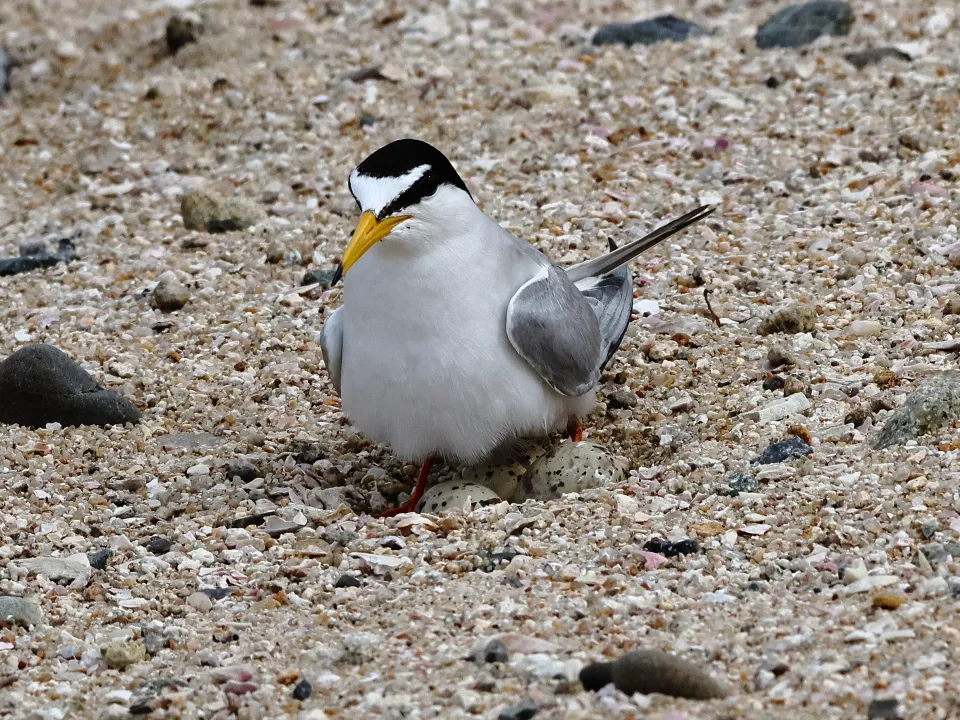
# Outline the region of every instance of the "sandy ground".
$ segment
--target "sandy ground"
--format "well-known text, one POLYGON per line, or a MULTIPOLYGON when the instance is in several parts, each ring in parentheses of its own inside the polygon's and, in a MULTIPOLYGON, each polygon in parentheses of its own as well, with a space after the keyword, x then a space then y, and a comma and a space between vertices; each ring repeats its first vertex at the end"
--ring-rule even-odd
POLYGON ((162 38, 176 1, 12 1, 0 6, 0 40, 23 61, 0 115, 0 256, 15 255, 22 240, 76 233, 80 261, 0 281, 0 357, 29 342, 53 342, 139 405, 144 422, 124 429, 0 427, 0 593, 30 597, 43 612, 37 627, 0 629, 0 716, 22 718, 122 718, 132 709, 159 717, 496 718, 502 709, 530 697, 543 718, 865 718, 871 700, 896 698, 913 718, 957 717, 959 561, 947 545, 960 537, 956 429, 885 451, 873 451, 866 440, 922 378, 955 365, 953 355, 924 348, 955 335, 957 211, 960 167, 960 23, 949 0, 858 2, 850 36, 821 39, 804 50, 757 51, 752 34, 780 2, 601 3, 356 3, 290 0, 255 8, 243 0, 196 3, 204 27, 197 40, 171 57, 162 38), (410 470, 345 425, 323 367, 316 335, 340 293, 299 287, 305 270, 333 266, 357 217, 346 175, 368 152, 401 135, 428 139, 451 157, 485 210, 562 263, 589 257, 703 201, 721 205, 716 217, 634 265, 641 297, 657 301, 657 314, 636 321, 606 377, 587 435, 627 460, 625 483, 548 503, 504 504, 405 523, 372 519, 368 510, 410 488, 410 470), (706 702, 583 691, 555 677, 632 648, 658 648, 683 655, 730 685, 730 697, 706 702), (603 22, 643 18, 670 9, 717 32, 676 45, 590 48, 590 32, 603 22), (178 197, 201 187, 244 201, 260 216, 250 230, 215 235, 184 229, 178 197), (17 560, 112 550, 105 567, 71 585, 23 571, 17 560), (803 414, 771 421, 751 413, 783 398, 766 358, 777 344, 797 363, 775 372, 811 399, 803 414), (762 320, 788 302, 804 302, 818 312, 812 333, 758 335, 762 320), (748 462, 790 429, 813 443, 813 455, 759 468, 748 462), (188 286, 191 302, 172 315, 150 308, 148 291, 167 270, 188 286), (479 639, 505 632, 511 660, 490 666, 463 660, 479 639), (843 53, 894 43, 915 57, 854 69, 843 53), (703 552, 665 559, 642 549, 653 538, 698 538, 703 552), (625 387, 642 395, 635 408, 608 409, 604 396, 625 387), (295 530, 273 538, 256 515, 272 511, 295 530), (722 492, 738 470, 759 482, 749 493, 722 492), (227 476, 227 463, 252 465, 240 481, 227 476), (305 678, 313 694, 296 701, 292 689, 305 678), (361 587, 334 587, 344 572, 361 580, 361 587), (349 79, 369 67, 387 79, 349 79), (844 420, 860 407, 859 428, 844 420))

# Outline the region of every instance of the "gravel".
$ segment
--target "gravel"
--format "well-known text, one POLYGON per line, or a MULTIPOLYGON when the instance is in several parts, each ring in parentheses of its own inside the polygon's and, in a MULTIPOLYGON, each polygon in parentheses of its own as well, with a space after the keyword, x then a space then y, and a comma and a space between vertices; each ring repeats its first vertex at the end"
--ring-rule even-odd
MULTIPOLYGON (((22 62, 0 107, 0 258, 16 258, 28 240, 73 237, 77 258, 0 279, 0 358, 39 343, 57 347, 102 386, 134 403, 138 425, 0 424, 0 596, 33 604, 40 619, 0 626, 0 713, 12 718, 203 717, 395 717, 493 718, 530 698, 544 718, 863 718, 892 699, 905 717, 946 718, 955 712, 959 558, 920 550, 960 542, 960 432, 953 421, 879 450, 870 443, 924 381, 955 370, 960 316, 945 312, 960 291, 955 68, 960 26, 949 0, 852 4, 857 18, 845 36, 822 35, 801 49, 757 49, 753 34, 784 4, 695 2, 676 8, 711 34, 649 45, 592 45, 593 29, 666 11, 653 3, 356 3, 291 0, 261 7, 237 1, 3 3, 0 45, 22 62), (370 511, 391 506, 413 487, 417 471, 357 434, 343 415, 320 358, 317 333, 341 292, 305 274, 335 268, 357 218, 346 175, 368 152, 402 135, 422 137, 448 154, 487 213, 564 264, 593 256, 705 201, 719 205, 714 216, 633 264, 639 313, 603 376, 599 398, 624 388, 638 397, 636 406, 600 407, 585 420, 585 441, 605 447, 622 473, 555 499, 506 502, 379 520, 370 511), (727 686, 728 696, 704 700, 582 689, 580 669, 640 649, 682 657, 727 686), (112 549, 105 570, 91 569, 85 583, 28 570, 23 560, 79 560, 112 549), (223 233, 180 211, 191 192, 243 207, 223 233), (204 32, 170 56, 164 32, 173 14, 203 11, 204 32), (803 427, 814 453, 765 466, 749 461, 803 427), (170 271, 191 295, 174 313, 150 305, 155 284, 170 271), (793 333, 758 334, 765 318, 789 306, 815 310, 793 333), (767 389, 770 347, 782 343, 796 364, 777 371, 801 390, 767 389), (845 54, 889 46, 908 54, 855 69, 845 54), (143 648, 123 670, 108 669, 103 650, 115 642, 143 648), (507 662, 477 663, 464 659, 495 636, 508 650, 507 662), (303 701, 292 695, 302 678, 313 690, 303 701), (387 80, 348 78, 375 67, 387 80), (856 425, 844 421, 854 407, 869 408, 856 425), (361 580, 360 587, 335 587, 344 574, 361 580)), ((464 469, 437 463, 431 482, 461 481, 464 469)))

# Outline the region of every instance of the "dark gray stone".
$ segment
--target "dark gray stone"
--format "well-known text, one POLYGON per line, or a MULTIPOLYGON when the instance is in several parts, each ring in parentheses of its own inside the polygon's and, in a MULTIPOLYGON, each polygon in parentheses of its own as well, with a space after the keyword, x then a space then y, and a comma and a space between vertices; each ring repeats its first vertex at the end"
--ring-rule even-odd
POLYGON ((10 276, 51 267, 61 263, 67 263, 77 258, 76 250, 72 239, 63 238, 59 240, 57 252, 33 252, 12 258, 0 258, 0 276, 10 276))
POLYGON ((760 49, 781 48, 795 48, 807 45, 823 35, 843 36, 847 35, 855 19, 849 3, 830 0, 813 0, 815 1, 788 7, 776 13, 759 28, 756 34, 756 44, 760 49))
POLYGON ((31 427, 40 427, 56 422, 64 426, 91 425, 106 426, 139 422, 139 413, 130 401, 118 392, 104 389, 84 370, 67 355, 54 346, 42 344, 24 346, 0 363, 0 422, 31 427))
POLYGON ((529 720, 539 713, 539 707, 533 700, 528 698, 517 704, 505 708, 498 714, 498 720, 529 720))
POLYGON ((695 23, 670 15, 662 15, 647 20, 631 23, 614 23, 603 26, 594 35, 592 41, 593 45, 622 44, 628 46, 635 44, 649 45, 665 41, 680 42, 690 37, 710 34, 707 30, 695 23))
POLYGON ((174 55, 182 48, 188 44, 197 42, 198 37, 203 29, 203 22, 198 14, 191 12, 185 12, 171 16, 166 28, 165 37, 169 53, 174 55))
POLYGON ((312 694, 312 686, 306 678, 302 678, 295 686, 292 694, 295 699, 301 701, 308 699, 312 694))
POLYGON ((20 62, 11 56, 0 46, 0 103, 11 88, 10 81, 10 74, 13 69, 20 67, 20 62))
POLYGON ((578 678, 587 690, 596 691, 612 682, 618 690, 628 695, 658 693, 675 697, 698 699, 721 698, 727 696, 727 689, 698 666, 679 657, 657 650, 636 650, 627 653, 613 663, 597 663, 583 667, 578 678))
POLYGON ((759 484, 755 478, 741 471, 734 471, 727 476, 728 494, 735 496, 742 492, 756 492, 759 488, 759 484))
POLYGON ((869 720, 901 720, 904 716, 903 708, 900 703, 896 698, 874 699, 868 707, 867 716, 869 720))
POLYGON ((650 552, 658 553, 667 557, 674 557, 682 555, 699 553, 701 549, 700 543, 690 537, 673 542, 657 538, 648 541, 642 548, 650 552))
POLYGON ((329 289, 332 285, 337 272, 336 268, 324 270, 320 269, 307 271, 304 276, 301 282, 301 286, 311 285, 317 283, 324 290, 329 289))
POLYGON ((765 464, 782 463, 791 458, 809 455, 813 453, 813 448, 805 442, 800 437, 790 437, 789 439, 772 444, 766 448, 758 457, 754 458, 751 462, 755 464, 765 464))
POLYGON ((960 417, 960 371, 945 371, 929 377, 920 383, 901 407, 895 410, 872 440, 871 444, 874 449, 882 449, 896 445, 900 445, 926 434, 935 432, 950 425, 960 417))
POLYGON ((348 574, 342 574, 337 580, 335 584, 335 588, 360 587, 362 586, 362 582, 357 578, 348 574))
POLYGON ((112 555, 113 551, 109 549, 102 549, 88 554, 88 560, 92 568, 99 570, 103 570, 106 569, 109 559, 112 555))
POLYGON ((858 71, 872 64, 878 63, 887 58, 891 58, 906 62, 912 61, 911 56, 893 47, 879 47, 851 53, 845 54, 844 58, 854 66, 858 71))
POLYGON ((143 545, 151 554, 158 555, 163 555, 170 551, 174 543, 167 538, 160 536, 154 535, 144 542, 143 545))

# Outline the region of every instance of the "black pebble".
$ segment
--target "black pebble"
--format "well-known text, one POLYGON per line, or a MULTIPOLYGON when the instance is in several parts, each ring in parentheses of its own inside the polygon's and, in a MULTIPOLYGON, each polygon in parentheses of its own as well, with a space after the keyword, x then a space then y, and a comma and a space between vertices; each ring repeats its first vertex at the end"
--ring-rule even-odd
POLYGON ((661 554, 667 557, 698 553, 701 549, 699 543, 695 540, 688 538, 674 542, 655 538, 647 542, 644 546, 645 550, 661 554))
POLYGON ((104 570, 106 567, 109 559, 112 555, 114 551, 107 549, 103 549, 88 554, 88 560, 92 568, 99 570, 104 570))
POLYGON ((233 594, 235 592, 230 588, 202 588, 200 591, 213 601, 217 601, 233 594))
POLYGON ((303 677, 295 686, 293 690, 293 695, 294 699, 301 701, 305 700, 312 695, 312 687, 308 680, 303 677))
POLYGON ((764 380, 762 386, 764 390, 782 390, 786 381, 784 377, 780 375, 774 375, 764 380))
POLYGON ((809 44, 822 35, 842 36, 847 35, 854 21, 854 15, 849 3, 830 0, 814 0, 810 2, 789 6, 771 16, 756 32, 756 43, 759 48, 766 49, 777 47, 792 48, 799 47, 809 44))
POLYGON ((869 720, 901 720, 904 716, 902 707, 897 699, 893 698, 887 699, 876 699, 871 702, 868 708, 867 716, 869 720))
POLYGON ((795 436, 769 446, 757 457, 750 461, 755 464, 767 464, 780 463, 792 458, 805 456, 813 453, 813 448, 800 438, 795 436))
POLYGON ((351 575, 345 574, 341 574, 335 584, 335 588, 358 587, 362 587, 362 582, 357 578, 351 575))
POLYGON ((493 639, 488 642, 483 651, 482 655, 484 663, 504 663, 508 661, 509 657, 509 652, 503 643, 497 639, 493 639))
MULTIPOLYGON (((58 251, 54 253, 48 252, 42 252, 26 254, 11 258, 0 258, 0 276, 10 276, 51 267, 61 263, 67 263, 77 258, 75 247, 71 239, 62 237, 59 241, 58 251)), ((0 56, 0 63, 4 62, 0 56)))
POLYGON ((735 496, 742 492, 755 492, 759 489, 759 485, 756 479, 740 471, 734 471, 727 476, 727 481, 729 490, 727 494, 735 496))
POLYGON ((539 712, 539 708, 535 702, 531 699, 526 699, 520 703, 506 708, 498 715, 498 720, 528 720, 533 717, 539 712))
POLYGON ((174 543, 165 537, 154 535, 142 544, 149 552, 155 555, 163 555, 169 552, 174 543))
POLYGON ((779 79, 774 76, 771 76, 766 79, 765 83, 766 87, 772 89, 776 89, 781 83, 779 79))
POLYGON ((628 46, 635 44, 641 44, 648 45, 664 41, 670 41, 679 42, 689 37, 709 34, 704 28, 695 23, 670 15, 662 15, 647 20, 631 23, 615 23, 606 25, 600 28, 593 37, 592 41, 593 45, 622 44, 628 46))
POLYGON ((0 422, 31 427, 40 427, 56 422, 64 426, 91 425, 106 426, 139 422, 139 413, 130 401, 118 392, 104 389, 81 367, 70 357, 54 346, 45 344, 36 344, 22 347, 0 363, 0 422))

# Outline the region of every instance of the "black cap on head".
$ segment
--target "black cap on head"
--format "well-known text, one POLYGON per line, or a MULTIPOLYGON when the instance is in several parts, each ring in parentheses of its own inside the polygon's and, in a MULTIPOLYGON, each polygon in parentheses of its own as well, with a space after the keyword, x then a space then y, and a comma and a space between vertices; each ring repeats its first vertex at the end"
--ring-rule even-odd
POLYGON ((364 189, 362 185, 364 179, 378 180, 398 179, 396 195, 376 204, 375 214, 381 218, 395 214, 434 194, 441 185, 455 186, 470 195, 468 188, 450 162, 440 151, 426 142, 414 139, 402 139, 390 143, 377 150, 360 163, 351 174, 350 190, 362 209, 374 209, 364 206, 364 189))

